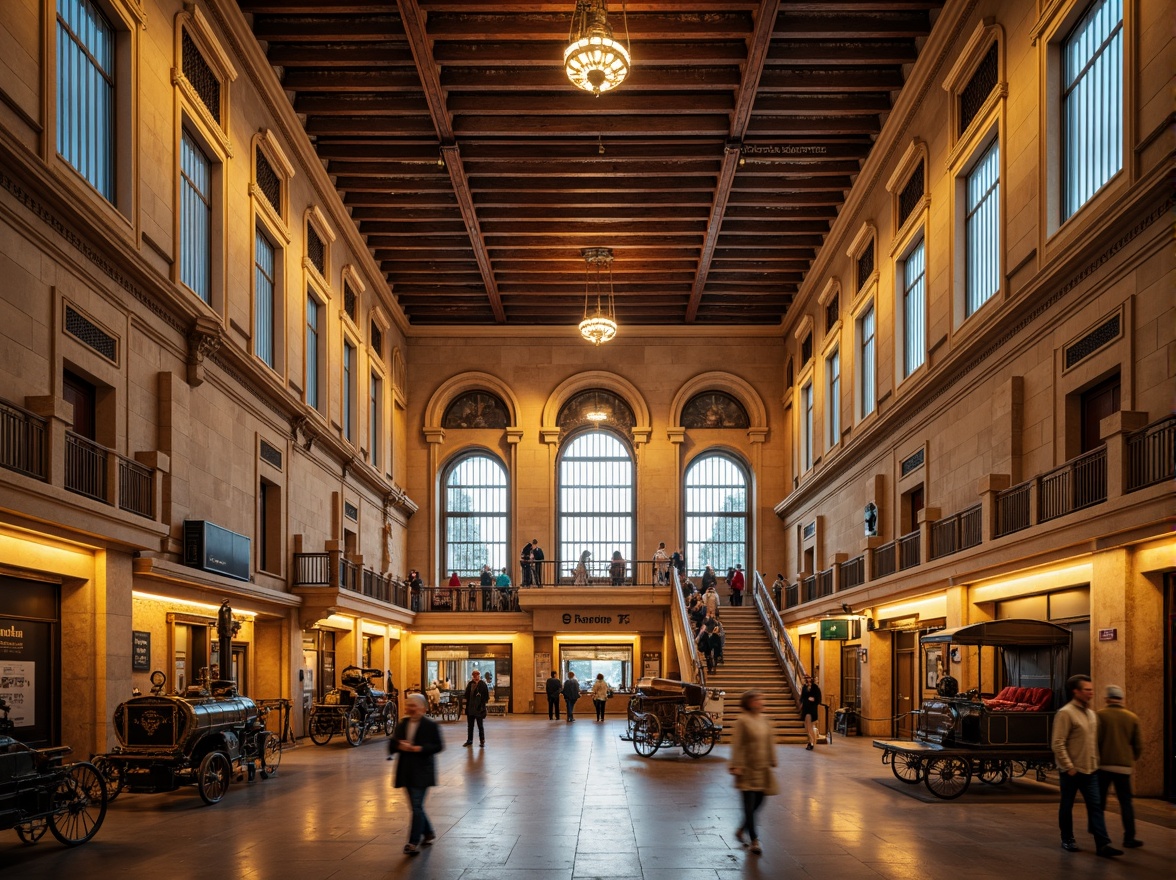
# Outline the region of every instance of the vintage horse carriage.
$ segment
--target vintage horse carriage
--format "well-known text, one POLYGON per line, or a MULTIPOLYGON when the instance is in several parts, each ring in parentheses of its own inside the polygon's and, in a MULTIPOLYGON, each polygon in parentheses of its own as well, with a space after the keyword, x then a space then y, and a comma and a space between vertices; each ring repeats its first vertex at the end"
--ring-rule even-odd
POLYGON ((113 800, 123 789, 133 792, 169 792, 184 784, 195 784, 202 799, 208 804, 220 802, 234 777, 252 780, 259 769, 263 780, 277 772, 281 756, 280 735, 265 728, 267 709, 259 709, 252 699, 237 695, 234 682, 215 680, 190 688, 184 696, 163 694, 166 677, 160 670, 152 673, 152 695, 135 697, 119 705, 114 714, 114 725, 119 744, 113 751, 92 758, 105 778, 108 795, 113 800))
POLYGON ((372 680, 383 677, 381 670, 347 666, 342 671, 341 686, 333 689, 326 694, 323 702, 314 704, 309 717, 308 725, 310 739, 317 745, 326 745, 337 732, 343 734, 350 745, 358 747, 369 734, 381 732, 391 736, 398 719, 398 691, 393 687, 386 692, 373 687, 372 680))
POLYGON ((103 778, 95 766, 86 762, 64 764, 63 758, 71 749, 65 746, 42 749, 31 748, 12 738, 13 724, 9 719, 9 705, 0 699, 0 798, 0 829, 14 828, 23 843, 32 844, 41 838, 47 829, 63 844, 74 846, 90 840, 99 830, 106 813, 107 795, 103 778))
POLYGON ((962 796, 973 778, 994 786, 1033 770, 1040 780, 1055 765, 1049 739, 1056 710, 1065 700, 1063 689, 1069 670, 1071 635, 1068 629, 1047 622, 1023 619, 990 620, 927 634, 921 643, 977 647, 978 686, 960 694, 955 678, 946 675, 938 681, 937 696, 922 703, 913 741, 874 741, 897 779, 912 785, 922 781, 931 793, 944 800, 962 796), (983 696, 984 670, 995 670, 1003 690, 983 696))
POLYGON ((699 758, 709 754, 718 740, 722 729, 713 719, 707 705, 722 699, 721 692, 698 685, 666 679, 656 678, 640 685, 629 706, 630 736, 637 754, 650 757, 661 747, 680 746, 687 755, 693 758, 699 758))

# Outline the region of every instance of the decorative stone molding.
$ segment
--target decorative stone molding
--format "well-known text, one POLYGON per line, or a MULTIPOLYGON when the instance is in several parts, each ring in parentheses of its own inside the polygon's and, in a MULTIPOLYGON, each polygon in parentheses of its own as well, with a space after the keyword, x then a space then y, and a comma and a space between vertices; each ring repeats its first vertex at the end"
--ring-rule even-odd
POLYGON ((197 317, 187 336, 188 345, 187 368, 187 383, 193 387, 199 387, 204 381, 204 362, 219 350, 223 342, 223 328, 219 320, 211 316, 202 315, 197 317))

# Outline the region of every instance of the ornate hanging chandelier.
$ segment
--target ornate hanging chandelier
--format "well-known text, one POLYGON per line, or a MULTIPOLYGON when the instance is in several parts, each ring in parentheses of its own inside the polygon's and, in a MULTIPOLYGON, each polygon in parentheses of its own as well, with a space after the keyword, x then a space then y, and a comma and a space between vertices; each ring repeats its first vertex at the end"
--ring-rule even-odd
POLYGON ((631 61, 626 12, 622 1, 622 12, 625 29, 625 45, 615 40, 609 23, 606 0, 578 0, 572 18, 568 44, 564 53, 565 72, 572 84, 597 96, 620 85, 629 73, 631 61))
POLYGON ((611 264, 613 259, 612 249, 605 247, 581 249, 586 266, 584 319, 579 323, 579 329, 583 337, 597 346, 612 339, 617 333, 611 264), (590 313, 592 298, 595 297, 595 310, 590 313))

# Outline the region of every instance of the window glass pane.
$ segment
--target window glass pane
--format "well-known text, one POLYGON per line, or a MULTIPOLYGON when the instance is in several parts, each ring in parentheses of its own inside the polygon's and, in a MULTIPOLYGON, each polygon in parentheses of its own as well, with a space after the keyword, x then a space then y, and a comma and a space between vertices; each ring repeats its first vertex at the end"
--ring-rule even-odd
POLYGON ((925 355, 925 273, 924 244, 921 240, 907 257, 903 264, 904 352, 904 376, 908 376, 923 364, 925 355))
POLYGON ((345 341, 343 355, 343 399, 342 403, 343 413, 343 429, 344 437, 350 442, 353 438, 353 402, 355 386, 354 381, 354 370, 355 348, 345 341))
POLYGON ((860 321, 860 332, 861 346, 860 359, 861 411, 862 417, 874 411, 876 402, 875 353, 875 313, 872 305, 862 315, 860 321))
POLYGON ((1066 219, 1078 209, 1122 167, 1123 115, 1122 48, 1123 0, 1102 0, 1093 4, 1068 37, 1063 47, 1063 131, 1062 135, 1063 179, 1062 219, 1066 219))
POLYGON ((370 436, 369 440, 371 460, 374 467, 380 467, 380 453, 382 429, 381 403, 382 399, 382 383, 380 377, 373 373, 371 377, 370 390, 369 410, 370 436))
POLYGON ((748 526, 748 477, 743 467, 728 456, 710 453, 693 461, 685 474, 686 561, 689 575, 699 578, 707 565, 712 566, 718 576, 725 576, 726 570, 746 561, 748 526))
POLYGON ((306 345, 305 358, 306 380, 306 398, 308 405, 317 409, 320 405, 319 394, 319 316, 320 306, 313 296, 308 296, 306 308, 306 345))
POLYGON ((966 242, 967 252, 966 315, 970 316, 999 290, 1000 242, 999 197, 999 145, 995 142, 977 164, 966 180, 966 242))
POLYGON ((90 0, 59 0, 57 10, 57 152, 108 200, 114 199, 114 32, 109 22, 90 0))
POLYGON ((841 430, 840 421, 840 371, 839 352, 834 351, 826 360, 827 391, 825 404, 827 412, 828 436, 828 444, 831 448, 839 442, 841 430))
POLYGON ((180 195, 181 251, 180 280, 196 293, 206 304, 211 298, 211 164, 201 149, 185 130, 181 143, 181 191, 180 195))
POLYGON ((606 577, 612 554, 618 551, 630 565, 625 576, 631 576, 636 550, 634 542, 635 506, 634 465, 628 447, 615 435, 605 430, 591 430, 578 435, 568 442, 559 462, 558 496, 559 516, 557 552, 561 579, 577 563, 584 551, 589 551, 588 570, 591 577, 606 577))
POLYGON ((500 570, 507 566, 507 499, 508 489, 506 471, 498 461, 488 455, 476 454, 461 459, 448 470, 444 483, 444 503, 445 575, 456 570, 463 581, 477 579, 484 565, 488 565, 494 570, 500 570))
POLYGON ((255 238, 255 355, 270 367, 274 367, 274 307, 275 285, 275 256, 274 249, 259 230, 255 238))
POLYGON ((809 470, 812 466, 813 456, 813 388, 811 382, 802 386, 801 399, 801 467, 802 472, 809 470))

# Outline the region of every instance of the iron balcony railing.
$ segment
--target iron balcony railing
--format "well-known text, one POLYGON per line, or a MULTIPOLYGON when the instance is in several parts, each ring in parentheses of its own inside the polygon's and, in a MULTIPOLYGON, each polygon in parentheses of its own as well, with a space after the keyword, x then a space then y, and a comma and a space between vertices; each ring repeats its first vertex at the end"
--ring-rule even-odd
POLYGON ((810 602, 818 598, 816 586, 816 575, 811 575, 803 579, 802 583, 803 601, 810 602))
POLYGON ((358 565, 343 558, 339 560, 337 582, 332 581, 331 552, 295 553, 293 559, 292 585, 298 587, 325 587, 334 586, 404 608, 409 608, 409 593, 407 585, 390 575, 384 575, 358 565))
POLYGON ((293 586, 330 586, 330 553, 294 553, 294 563, 293 586))
POLYGON ((920 532, 916 531, 900 537, 897 541, 898 569, 903 570, 920 565, 920 532))
POLYGON ((149 518, 154 518, 153 470, 130 459, 119 455, 119 508, 149 518))
POLYGON ((892 541, 877 548, 873 553, 872 579, 877 579, 894 574, 897 569, 896 560, 896 542, 892 541))
POLYGON ((1030 499, 1033 481, 1030 480, 996 493, 996 521, 995 537, 1001 537, 1030 527, 1030 499))
POLYGON ((103 502, 107 502, 107 471, 109 450, 71 431, 66 431, 65 488, 78 494, 103 502))
POLYGON ((833 570, 830 568, 818 572, 816 576, 817 581, 816 590, 818 597, 825 597, 833 594, 834 588, 833 570))
POLYGON ((1139 431, 1128 435, 1126 439, 1127 455, 1127 480, 1126 491, 1130 492, 1173 479, 1176 475, 1176 415, 1171 415, 1150 424, 1139 431))
POLYGON ((0 400, 0 467, 42 480, 47 479, 46 420, 20 407, 0 400))
POLYGON ((938 559, 981 544, 982 505, 977 504, 965 510, 932 523, 930 541, 930 559, 938 559))
POLYGON ((787 584, 784 589, 784 608, 791 608, 800 604, 800 584, 787 584))
POLYGON ((1093 505, 1106 500, 1107 485, 1106 449, 1104 445, 1067 462, 1038 478, 1039 504, 1038 522, 1045 522, 1093 505))
POLYGON ((864 555, 860 555, 842 564, 840 572, 840 589, 845 590, 859 586, 865 582, 865 560, 864 555))

